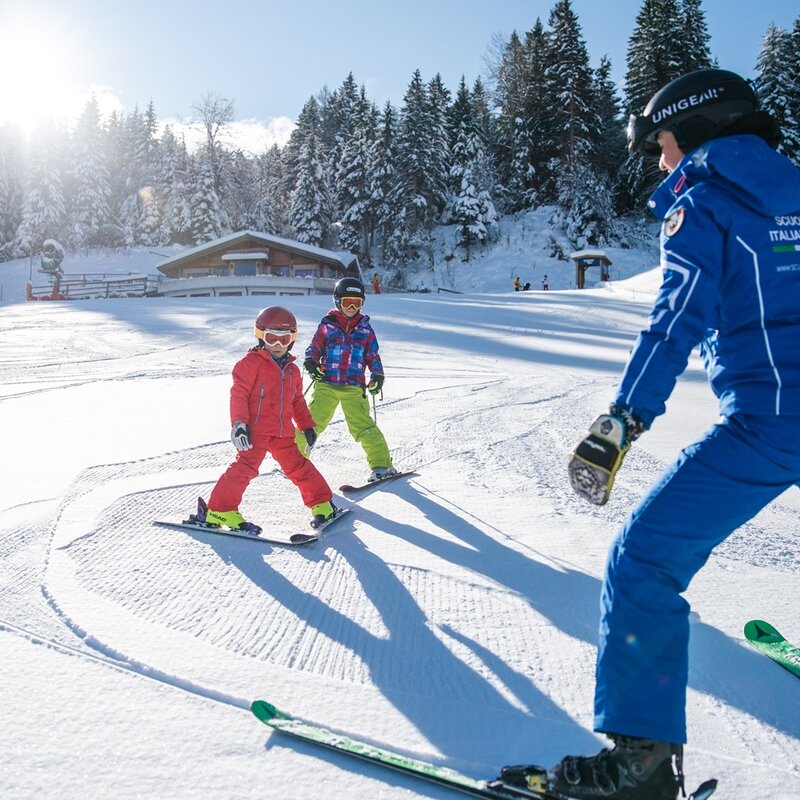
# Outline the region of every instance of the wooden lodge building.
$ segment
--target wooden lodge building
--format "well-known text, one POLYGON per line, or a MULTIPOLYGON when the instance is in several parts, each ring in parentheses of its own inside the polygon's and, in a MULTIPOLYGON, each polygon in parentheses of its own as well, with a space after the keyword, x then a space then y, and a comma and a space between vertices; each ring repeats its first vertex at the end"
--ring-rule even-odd
POLYGON ((158 294, 173 297, 211 297, 257 295, 297 295, 330 294, 337 280, 345 276, 363 279, 357 258, 353 253, 333 251, 260 232, 239 231, 185 251, 158 264, 157 268, 163 276, 159 280, 158 294))

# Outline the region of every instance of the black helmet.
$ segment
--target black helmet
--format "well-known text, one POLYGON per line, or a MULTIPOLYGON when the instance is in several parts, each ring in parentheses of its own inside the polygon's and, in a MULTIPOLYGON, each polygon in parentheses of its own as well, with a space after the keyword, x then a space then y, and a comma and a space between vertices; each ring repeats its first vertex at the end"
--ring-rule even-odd
MULTIPOLYGON (((660 151, 656 138, 658 130, 667 130, 673 134, 681 151, 686 153, 725 131, 725 135, 734 132, 725 130, 742 118, 755 115, 758 110, 758 99, 750 83, 736 73, 720 69, 710 68, 695 71, 669 82, 652 97, 641 115, 631 114, 628 129, 628 151, 657 155, 660 151)), ((735 130, 736 133, 759 133, 759 130, 735 130)), ((759 114, 759 119, 763 125, 765 115, 759 114)))
POLYGON ((362 304, 365 299, 365 289, 362 281, 357 278, 351 277, 346 277, 339 280, 334 287, 333 298, 336 307, 341 310, 341 300, 345 297, 356 297, 362 299, 362 304))

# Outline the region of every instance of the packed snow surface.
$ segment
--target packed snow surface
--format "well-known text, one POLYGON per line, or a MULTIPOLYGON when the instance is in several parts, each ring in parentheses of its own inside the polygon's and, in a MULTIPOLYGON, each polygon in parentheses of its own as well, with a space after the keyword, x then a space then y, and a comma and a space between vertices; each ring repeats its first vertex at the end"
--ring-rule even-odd
MULTIPOLYGON (((179 520, 191 512, 235 454, 229 439, 228 398, 231 365, 253 344, 252 323, 266 298, 100 300, 69 303, 8 303, 0 308, 0 406, 4 456, 0 462, 0 731, 0 795, 11 798, 346 798, 356 800, 454 797, 450 791, 273 734, 247 711, 257 697, 332 729, 479 777, 493 777, 501 764, 534 761, 549 765, 567 753, 594 753, 605 741, 592 732, 592 700, 600 586, 606 551, 626 513, 681 448, 715 421, 717 407, 695 356, 662 416, 627 456, 608 506, 593 508, 571 493, 564 466, 569 452, 596 415, 605 409, 648 308, 657 276, 644 272, 631 280, 583 291, 500 291, 469 294, 384 294, 366 303, 381 345, 387 379, 376 413, 398 466, 419 472, 368 494, 318 544, 291 548, 154 527, 154 519, 179 520)), ((721 799, 776 800, 800 797, 800 682, 746 645, 741 628, 751 618, 765 618, 798 643, 800 492, 789 491, 720 546, 686 593, 693 608, 686 789, 716 775, 721 799)), ((310 515, 287 480, 268 459, 241 506, 246 516, 281 534, 307 530, 310 515)), ((363 480, 368 470, 361 451, 338 415, 313 450, 316 463, 333 487, 363 480)), ((326 297, 280 298, 299 318, 299 354, 330 304, 326 297)))

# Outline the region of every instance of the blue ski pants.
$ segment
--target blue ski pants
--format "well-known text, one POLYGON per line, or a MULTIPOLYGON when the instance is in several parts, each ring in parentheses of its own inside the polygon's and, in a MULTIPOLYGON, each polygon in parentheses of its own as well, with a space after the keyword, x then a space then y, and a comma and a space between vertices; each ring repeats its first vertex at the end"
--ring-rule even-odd
POLYGON ((686 743, 685 703, 688 674, 689 605, 681 596, 698 570, 705 564, 713 548, 790 486, 800 485, 800 416, 781 417, 737 414, 712 427, 700 440, 685 448, 627 519, 609 552, 601 598, 601 616, 595 694, 595 727, 597 731, 643 737, 678 744, 686 743))

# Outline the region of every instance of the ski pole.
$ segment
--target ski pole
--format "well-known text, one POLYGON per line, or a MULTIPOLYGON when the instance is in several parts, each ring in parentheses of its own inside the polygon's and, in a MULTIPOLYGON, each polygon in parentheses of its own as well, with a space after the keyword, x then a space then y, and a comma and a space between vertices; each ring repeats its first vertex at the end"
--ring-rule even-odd
MULTIPOLYGON (((373 419, 377 427, 377 415, 376 398, 375 394, 372 394, 373 418, 373 419)), ((381 388, 380 396, 381 394, 381 400, 383 400, 383 393, 381 388)))

